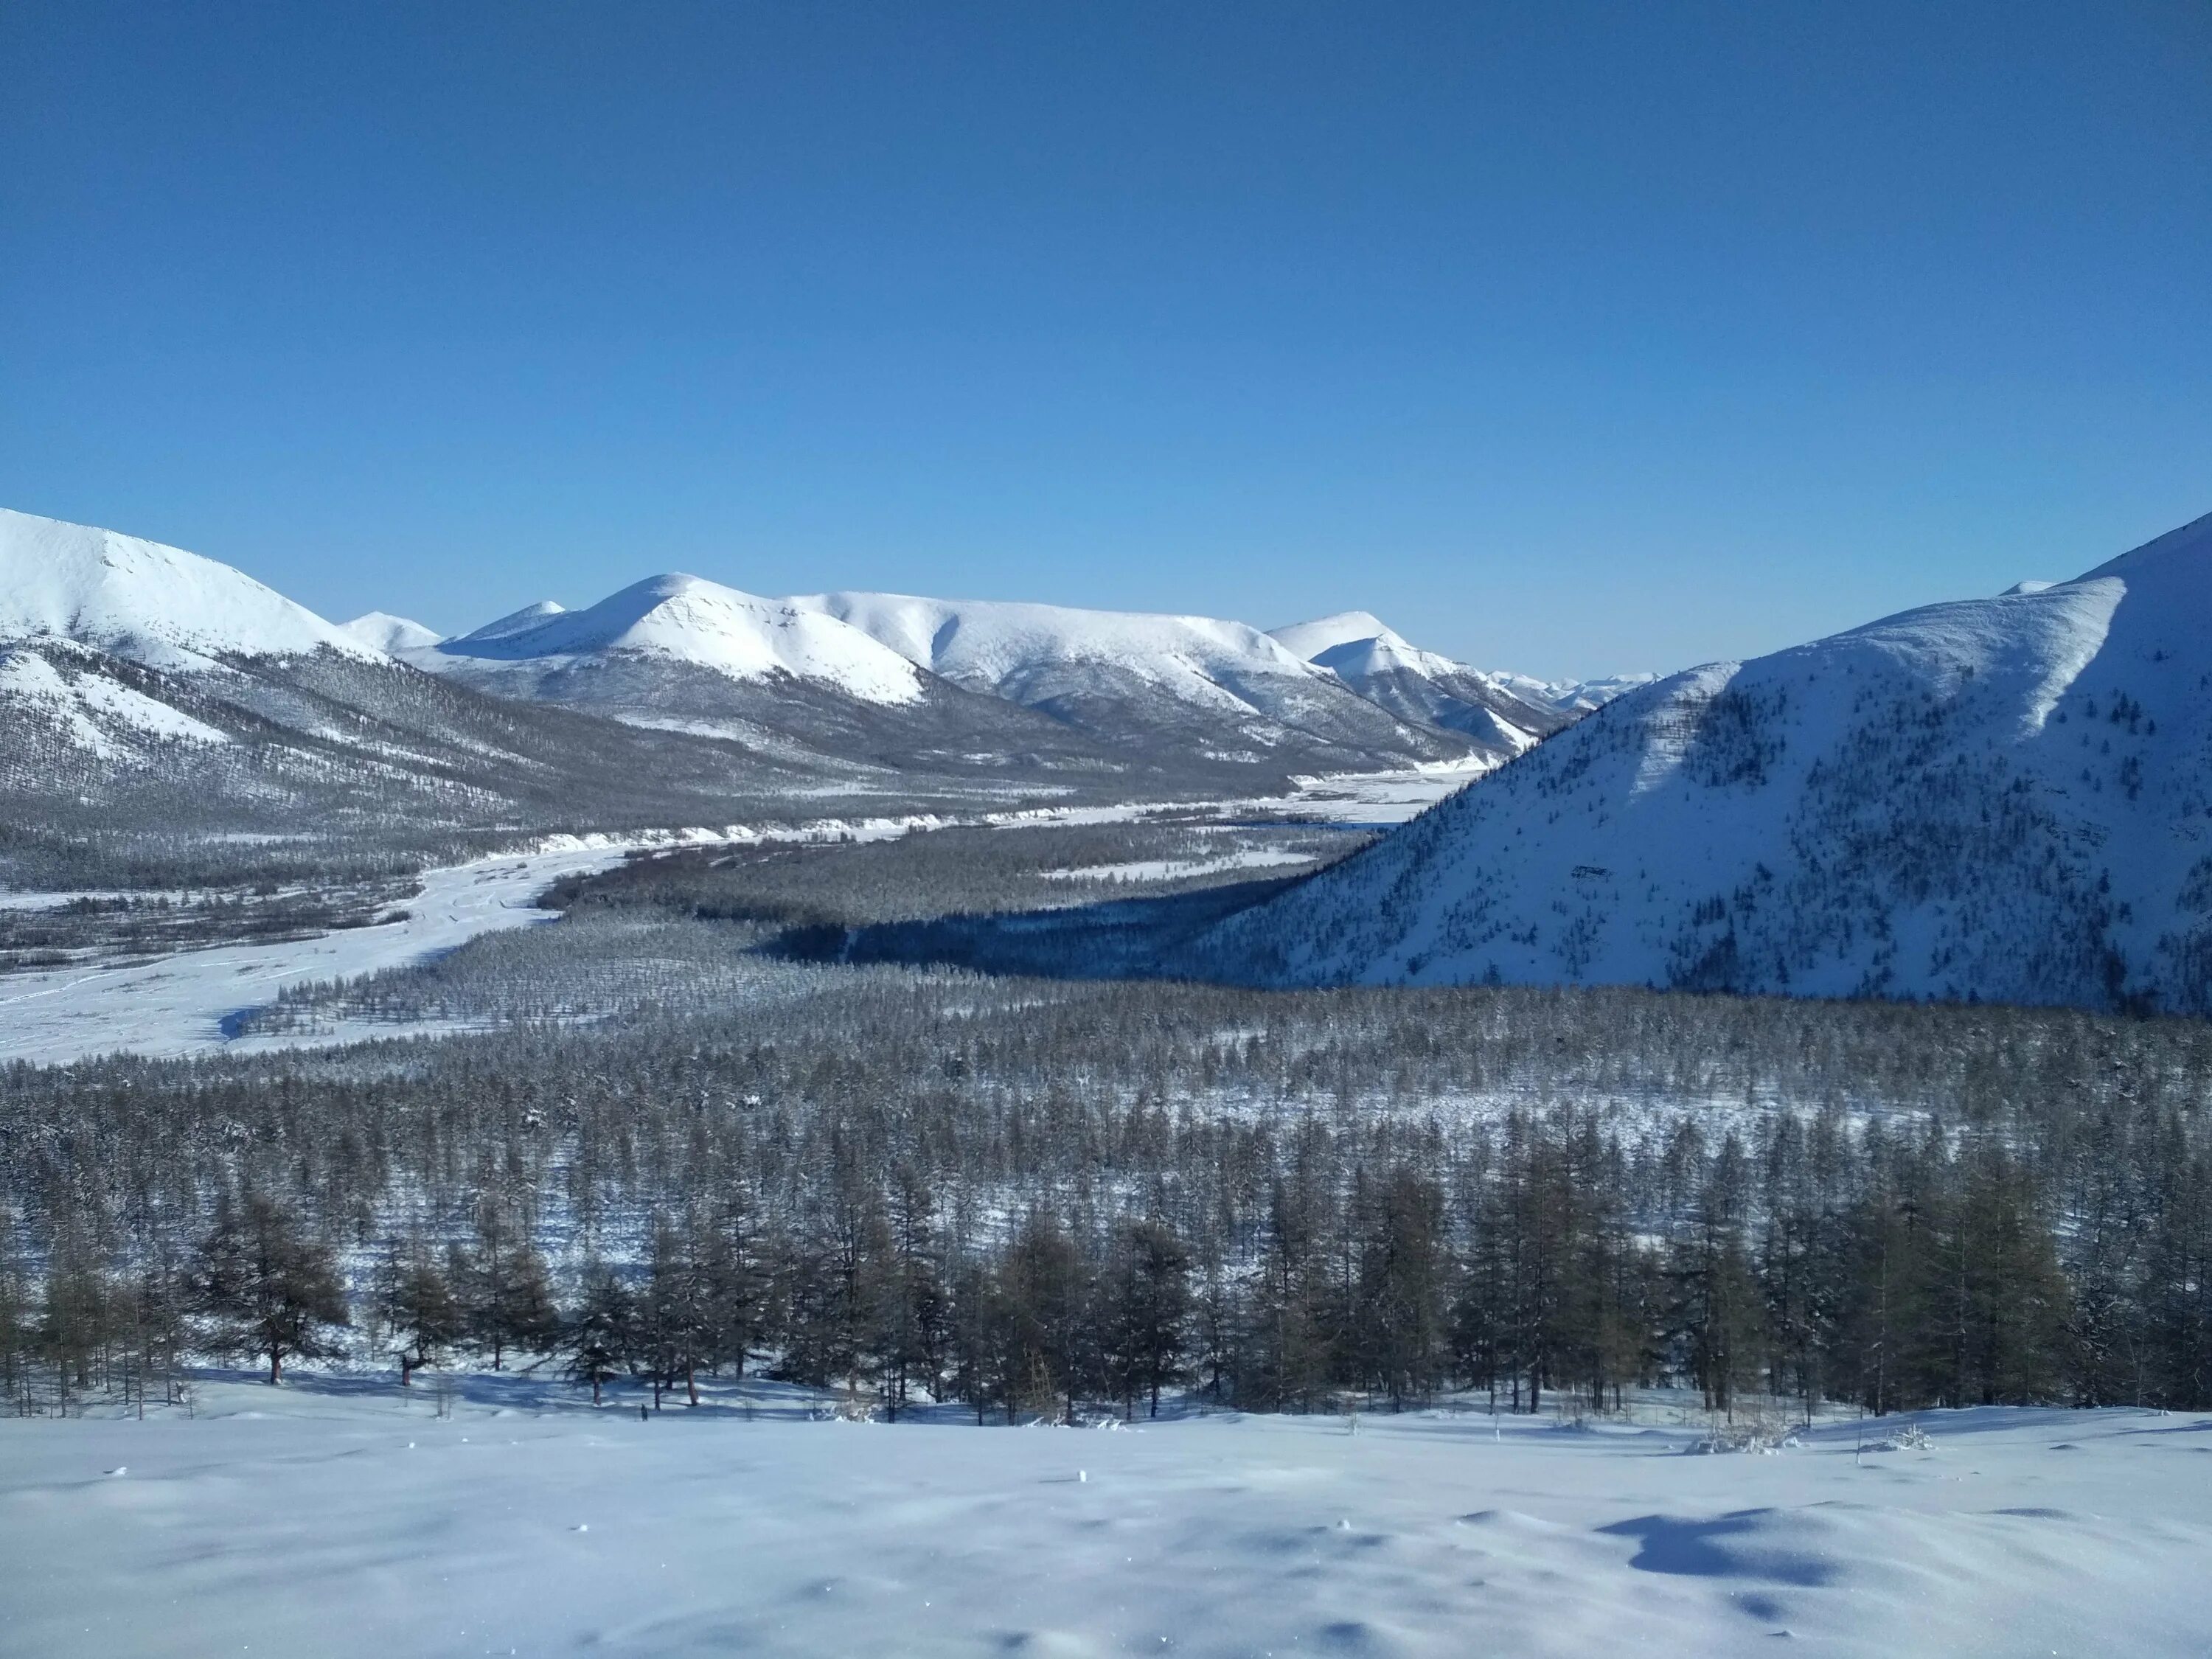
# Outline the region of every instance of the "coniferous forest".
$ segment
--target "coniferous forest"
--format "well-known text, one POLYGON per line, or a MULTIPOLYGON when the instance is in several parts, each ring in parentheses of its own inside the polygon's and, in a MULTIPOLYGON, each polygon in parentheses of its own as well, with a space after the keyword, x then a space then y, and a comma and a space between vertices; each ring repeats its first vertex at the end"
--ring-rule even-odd
MULTIPOLYGON (((398 1380, 458 1364, 562 1376, 579 1390, 690 1400, 702 1376, 763 1373, 843 1390, 884 1415, 956 1402, 981 1424, 1195 1401, 1267 1412, 1400 1407, 1468 1392, 1502 1410, 1606 1410, 1643 1385, 1688 1386, 1716 1413, 1754 1397, 1885 1411, 1996 1401, 2212 1406, 2212 1033, 2199 1022, 2126 1020, 2062 1012, 1502 988, 1264 994, 1163 981, 988 976, 956 967, 822 961, 821 929, 972 907, 979 883, 1025 899, 1032 889, 949 832, 884 846, 659 858, 571 885, 559 924, 481 940, 435 965, 289 998, 270 1021, 442 1022, 441 1034, 198 1063, 118 1059, 0 1079, 0 1377, 13 1410, 54 1413, 95 1391, 161 1395, 192 1359, 382 1369, 398 1380)), ((1071 839, 1030 859, 1109 858, 1115 846, 1071 839)), ((1082 938, 1080 908, 1054 911, 1053 938, 1082 938)))

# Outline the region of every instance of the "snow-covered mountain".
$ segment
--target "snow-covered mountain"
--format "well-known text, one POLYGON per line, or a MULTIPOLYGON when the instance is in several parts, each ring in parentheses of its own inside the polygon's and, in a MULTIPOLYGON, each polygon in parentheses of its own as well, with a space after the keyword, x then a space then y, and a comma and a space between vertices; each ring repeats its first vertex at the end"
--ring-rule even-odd
POLYGON ((1100 611, 1024 603, 941 600, 896 594, 838 592, 793 600, 855 626, 911 662, 956 684, 1036 710, 1096 738, 1262 766, 1334 769, 1469 758, 1471 746, 1456 734, 1401 720, 1305 662, 1268 635, 1244 623, 1197 617, 1100 611))
POLYGON ((736 681, 768 681, 781 677, 827 685, 866 702, 890 705, 913 703, 922 696, 921 679, 908 660, 838 620, 785 601, 765 599, 689 574, 672 574, 641 580, 582 611, 542 610, 518 614, 435 647, 441 655, 491 662, 529 662, 623 655, 658 658, 708 668, 736 681))
POLYGON ((670 574, 642 580, 580 611, 544 600, 459 637, 396 648, 401 661, 502 697, 568 705, 641 726, 726 738, 791 764, 974 776, 1119 775, 1141 768, 1056 722, 994 696, 965 690, 811 602, 763 598, 687 574, 670 574))
POLYGON ((695 801, 859 792, 942 799, 933 792, 1108 791, 1118 797, 1274 791, 1296 775, 1435 764, 1481 769, 1517 755, 1565 717, 1371 625, 1364 638, 1321 642, 1315 662, 1256 629, 1217 619, 857 593, 767 599, 690 575, 655 576, 580 611, 544 599, 456 638, 380 611, 337 627, 227 565, 102 529, 0 513, 0 806, 36 829, 43 859, 118 825, 204 848, 210 836, 264 837, 280 819, 330 829, 341 818, 415 831, 463 824, 628 820, 636 813, 715 817, 695 801))
POLYGON ((774 818, 784 802, 805 800, 811 815, 838 791, 880 794, 890 775, 867 761, 661 732, 493 696, 407 666, 436 636, 400 618, 373 616, 342 629, 230 568, 187 552, 99 529, 0 511, 0 884, 76 885, 212 878, 246 867, 313 874, 376 868, 526 833, 774 818))
POLYGON ((886 764, 1176 770, 1229 786, 1240 772, 1254 785, 1299 774, 1440 763, 1498 764, 1567 718, 1471 682, 1463 697, 1486 699, 1506 716, 1498 724, 1437 696, 1450 720, 1416 697, 1390 702, 1300 656, 1254 627, 1212 618, 851 592, 767 599, 694 577, 669 574, 641 583, 575 612, 545 601, 453 640, 404 640, 383 616, 362 619, 361 634, 412 665, 502 696, 571 704, 644 725, 714 732, 759 745, 866 757, 886 764))
MULTIPOLYGON (((1455 700, 1450 688, 1458 684, 1481 689, 1469 699, 1477 707, 1490 707, 1490 699, 1500 695, 1544 715, 1580 716, 1630 690, 1659 678, 1650 673, 1551 683, 1516 672, 1480 670, 1453 659, 1414 647, 1371 613, 1354 610, 1272 630, 1272 637, 1306 661, 1333 670, 1349 684, 1371 684, 1381 686, 1407 676, 1419 677, 1440 688, 1437 706, 1448 712, 1455 700)), ((1499 710, 1507 719, 1517 719, 1516 710, 1499 710)), ((1556 729, 1566 721, 1554 721, 1545 729, 1556 729)))
POLYGON ((428 649, 438 644, 443 637, 428 627, 410 619, 374 611, 341 624, 343 633, 383 654, 398 657, 406 653, 428 649))
POLYGON ((1462 732, 1501 761, 1518 755, 1578 717, 1557 705, 1549 694, 1525 678, 1486 673, 1439 654, 1416 647, 1368 611, 1351 611, 1274 630, 1271 638, 1312 666, 1333 675, 1357 694, 1407 721, 1462 732))
POLYGON ((358 659, 376 660, 379 651, 231 567, 173 547, 100 529, 0 508, 0 640, 67 640, 157 668, 200 669, 227 657, 283 658, 328 651, 358 659))
POLYGON ((1816 994, 1997 1000, 2212 1012, 2212 516, 2063 583, 1923 609, 1747 663, 1717 663, 1633 690, 1359 854, 1218 927, 1195 950, 1207 971, 1273 984, 1484 981, 1623 983, 1816 994))

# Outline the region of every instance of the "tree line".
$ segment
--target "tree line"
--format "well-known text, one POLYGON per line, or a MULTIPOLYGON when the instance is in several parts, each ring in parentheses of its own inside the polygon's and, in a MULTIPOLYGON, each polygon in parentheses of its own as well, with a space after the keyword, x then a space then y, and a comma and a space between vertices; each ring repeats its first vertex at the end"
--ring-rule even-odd
POLYGON ((337 1281, 345 1322, 317 1312, 295 1334, 403 1375, 453 1363, 526 1365, 665 1394, 746 1369, 846 1390, 883 1411, 956 1401, 988 1420, 1182 1396, 1257 1409, 1320 1409, 1346 1399, 1403 1404, 1471 1388, 1507 1407, 1614 1400, 1639 1382, 1687 1382, 1721 1410, 1748 1391, 1896 1408, 1991 1399, 2212 1405, 2205 1353, 2212 1291, 2212 1025, 2063 1012, 1508 987, 1272 993, 1167 981, 994 977, 940 967, 800 961, 760 947, 793 916, 929 915, 1124 848, 1115 837, 1031 830, 941 833, 879 846, 645 860, 563 894, 569 917, 329 994, 352 1017, 459 1019, 492 1028, 475 1034, 196 1061, 106 1060, 0 1072, 0 1357, 19 1407, 120 1377, 167 1376, 178 1355, 243 1352, 240 1316, 210 1297, 210 1243, 266 1208, 337 1281))
MULTIPOLYGON (((1617 1408, 1628 1389, 1675 1382, 1727 1413, 1749 1395, 1859 1402, 1874 1412, 1993 1403, 2212 1405, 2212 1157, 2185 1136, 2170 1140, 2146 1190, 2068 1217, 2037 1161, 1992 1133, 1854 1125, 1839 1112, 1775 1115, 1756 1133, 1707 1137, 1688 1116, 1632 1140, 1594 1112, 1512 1112, 1492 1127, 1394 1133, 1311 1120, 1252 1146, 1251 1203, 1228 1212, 1174 1158, 1050 1196, 953 1190, 908 1159, 881 1165, 864 1134, 834 1131, 792 1183, 772 1179, 775 1159, 705 1158, 716 1175, 650 1206, 629 1226, 603 1216, 580 1237, 567 1268, 548 1260, 526 1183, 483 1183, 459 1227, 362 1234, 303 1194, 246 1184, 217 1195, 211 1224, 186 1248, 112 1256, 67 1236, 40 1273, 0 1268, 0 1376, 16 1411, 65 1410, 91 1390, 172 1394, 185 1355, 252 1356, 276 1382, 289 1362, 333 1358, 389 1365, 404 1385, 425 1366, 552 1367, 597 1401, 617 1384, 696 1403, 700 1377, 768 1374, 842 1392, 894 1419, 922 1402, 961 1402, 981 1423, 1110 1409, 1133 1415, 1182 1398, 1271 1412, 1409 1406, 1474 1389, 1498 1410, 1617 1408)), ((1123 1133, 1175 1147, 1174 1125, 1133 1121, 1123 1133)))

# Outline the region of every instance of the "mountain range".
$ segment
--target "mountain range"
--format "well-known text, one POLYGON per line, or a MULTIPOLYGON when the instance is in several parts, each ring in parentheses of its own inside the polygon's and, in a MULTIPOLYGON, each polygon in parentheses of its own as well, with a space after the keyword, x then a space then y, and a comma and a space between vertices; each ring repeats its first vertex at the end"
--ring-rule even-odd
POLYGON ((1474 771, 1501 763, 1574 716, 1579 690, 1484 675, 1390 642, 1435 682, 1426 702, 1400 680, 1349 676, 1244 623, 855 592, 766 599, 690 575, 653 576, 578 611, 542 600, 452 640, 396 615, 378 612, 339 627, 217 561, 106 530, 0 510, 0 882, 132 882, 247 863, 272 869, 287 847, 303 876, 334 857, 387 863, 552 830, 618 830, 858 810, 930 810, 981 801, 1212 798, 1278 789, 1299 775, 1443 764, 1474 771))
POLYGON ((678 727, 758 744, 788 740, 839 755, 898 755, 955 769, 1066 750, 1084 760, 1148 769, 1192 762, 1285 775, 1446 763, 1477 769, 1510 759, 1595 705, 1593 690, 1480 672, 1411 646, 1365 612, 1265 634, 1241 622, 856 592, 768 599, 678 573, 651 578, 574 612, 545 600, 451 640, 384 612, 355 619, 351 635, 416 666, 499 694, 583 708, 637 724, 678 727))
POLYGON ((1362 852, 1223 922, 1193 945, 1186 969, 1265 985, 1515 983, 1625 984, 1801 995, 1981 1000, 2212 1013, 2212 516, 2058 584, 2024 583, 2002 596, 1929 606, 1748 662, 1715 662, 1632 690, 1362 852))
POLYGON ((1273 788, 1300 775, 1415 766, 1464 769, 1469 787, 1375 845, 1212 926, 1164 964, 1175 971, 1274 986, 1495 982, 1646 985, 1692 990, 2022 1002, 2212 1014, 2212 516, 2063 581, 1917 610, 1750 661, 1711 663, 1663 679, 1556 685, 1457 664, 1356 611, 1267 631, 1217 619, 845 592, 768 599, 689 575, 653 576, 574 611, 542 600, 453 639, 386 612, 336 626, 223 564, 111 532, 0 511, 0 880, 55 885, 390 870, 556 830, 614 830, 1042 801, 1222 799, 1273 788))

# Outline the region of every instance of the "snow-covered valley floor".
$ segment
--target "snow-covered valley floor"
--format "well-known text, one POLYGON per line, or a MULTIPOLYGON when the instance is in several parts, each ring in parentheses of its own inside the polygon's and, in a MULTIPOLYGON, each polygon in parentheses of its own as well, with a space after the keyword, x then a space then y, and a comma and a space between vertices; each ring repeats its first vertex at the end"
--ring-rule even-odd
MULTIPOLYGON (((685 830, 649 841, 562 837, 545 849, 428 871, 404 921, 281 943, 221 946, 114 965, 84 965, 0 975, 0 1060, 59 1065, 117 1050, 166 1057, 301 1046, 334 1038, 284 1034, 237 1039, 225 1024, 232 1015, 270 1002, 287 987, 368 974, 428 960, 489 932, 550 921, 554 914, 536 908, 536 896, 562 877, 611 867, 635 847, 716 841, 873 840, 937 826, 939 819, 890 817, 849 823, 829 822, 799 830, 685 830)), ((1293 814, 1324 822, 1355 824, 1401 823, 1466 782, 1473 771, 1435 767, 1423 770, 1316 779, 1296 795, 1219 804, 1213 810, 1224 819, 1248 813, 1293 814)), ((1123 823, 1176 808, 1133 803, 1124 806, 1048 808, 987 815, 984 820, 1011 827, 1123 823)), ((75 895, 0 894, 0 902, 18 908, 61 902, 75 895)))
POLYGON ((617 1654, 1770 1655, 1777 1650, 1875 1655, 2202 1655, 2212 1613, 2212 1419, 2125 1411, 1983 1410, 1923 1416, 1932 1449, 1856 1453, 1857 1426, 1832 1423, 1775 1455, 1690 1455, 1693 1427, 1595 1427, 1437 1412, 1360 1419, 1199 1417, 1113 1431, 813 1421, 790 1395, 762 1395, 757 1419, 730 1401, 641 1421, 631 1399, 596 1413, 514 1380, 477 1379, 442 1420, 427 1389, 405 1400, 387 1381, 202 1383, 196 1420, 0 1420, 0 1653, 7 1656, 617 1654))
POLYGON ((622 857, 620 848, 573 846, 525 855, 489 859, 425 872, 421 896, 407 902, 405 921, 282 943, 218 947, 118 966, 82 966, 0 976, 0 1060, 57 1064, 122 1048, 161 1057, 208 1052, 228 1046, 223 1020, 236 1011, 270 1001, 285 987, 421 961, 487 932, 553 920, 552 914, 535 908, 534 897, 561 876, 606 867, 622 857))

